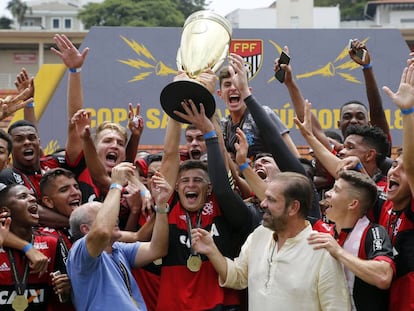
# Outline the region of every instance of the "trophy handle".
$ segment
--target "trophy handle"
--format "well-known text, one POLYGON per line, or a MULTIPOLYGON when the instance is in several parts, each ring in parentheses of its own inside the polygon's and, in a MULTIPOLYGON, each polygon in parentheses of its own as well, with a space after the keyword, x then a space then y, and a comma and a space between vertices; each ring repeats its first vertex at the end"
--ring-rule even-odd
POLYGON ((184 70, 182 65, 181 56, 181 48, 178 48, 177 52, 176 61, 177 69, 180 71, 184 70))
POLYGON ((212 68, 213 71, 216 72, 219 70, 225 60, 227 59, 229 50, 229 44, 226 44, 226 45, 223 50, 223 52, 220 57, 218 61, 216 63, 212 68))

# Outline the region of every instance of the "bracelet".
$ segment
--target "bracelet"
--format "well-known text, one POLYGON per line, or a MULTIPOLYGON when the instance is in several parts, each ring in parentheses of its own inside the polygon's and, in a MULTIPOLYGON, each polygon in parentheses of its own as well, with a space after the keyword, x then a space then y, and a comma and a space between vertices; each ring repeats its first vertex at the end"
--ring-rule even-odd
POLYGON ((169 212, 170 208, 169 204, 167 203, 166 202, 166 207, 162 208, 156 205, 155 205, 154 209, 156 213, 161 214, 167 214, 169 212))
POLYGON ((77 73, 81 72, 81 67, 77 68, 69 68, 69 71, 72 73, 77 73))
POLYGON ((25 254, 31 249, 33 248, 33 245, 30 243, 29 243, 25 245, 22 250, 25 254))
POLYGON ((408 115, 414 112, 414 107, 410 107, 412 108, 404 109, 400 109, 402 115, 408 115))
POLYGON ((360 163, 358 163, 355 167, 356 170, 361 171, 359 170, 363 169, 363 165, 360 163))
POLYGON ((34 102, 29 102, 26 106, 26 108, 34 108, 35 104, 34 102))
POLYGON ((118 189, 122 191, 123 187, 121 184, 115 183, 111 183, 111 186, 110 184, 109 190, 114 189, 118 189))
POLYGON ((249 168, 249 164, 246 160, 246 162, 239 166, 240 173, 241 172, 243 172, 248 166, 249 168))
POLYGON ((204 134, 203 135, 204 139, 208 139, 212 138, 216 136, 216 132, 213 130, 204 134))
POLYGON ((370 63, 362 66, 364 71, 366 69, 372 68, 372 64, 370 63))
POLYGON ((140 193, 141 196, 146 197, 144 196, 149 196, 150 195, 150 191, 148 190, 141 190, 140 193))

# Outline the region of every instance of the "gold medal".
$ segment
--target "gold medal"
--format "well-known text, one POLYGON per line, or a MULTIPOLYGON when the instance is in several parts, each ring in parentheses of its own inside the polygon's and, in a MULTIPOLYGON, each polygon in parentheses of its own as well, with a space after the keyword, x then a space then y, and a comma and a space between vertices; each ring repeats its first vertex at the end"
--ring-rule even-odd
POLYGON ((23 295, 16 295, 12 303, 12 308, 16 311, 25 311, 28 306, 28 302, 27 298, 23 295))
POLYGON ((187 267, 190 271, 194 272, 198 272, 200 270, 202 262, 200 255, 194 255, 190 254, 189 258, 187 260, 187 267))

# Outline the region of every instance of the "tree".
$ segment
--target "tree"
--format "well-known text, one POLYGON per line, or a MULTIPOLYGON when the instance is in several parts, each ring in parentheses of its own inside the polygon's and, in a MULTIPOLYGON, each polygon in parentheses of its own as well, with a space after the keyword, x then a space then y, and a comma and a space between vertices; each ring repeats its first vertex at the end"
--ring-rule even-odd
POLYGON ((11 25, 13 21, 10 19, 4 16, 0 17, 0 29, 11 29, 11 25))
POLYGON ((31 9, 26 3, 21 0, 10 0, 8 3, 7 8, 11 13, 13 16, 17 21, 19 29, 20 30, 25 18, 26 13, 27 11, 31 11, 31 9))
POLYGON ((365 6, 369 0, 314 0, 314 6, 335 6, 339 3, 341 14, 341 20, 360 20, 364 19, 364 10, 365 6))
POLYGON ((187 17, 194 12, 205 9, 208 4, 205 0, 174 0, 174 2, 176 2, 178 10, 182 12, 186 19, 186 17, 187 17))
POLYGON ((199 10, 204 9, 205 4, 205 0, 115 0, 106 0, 101 3, 89 3, 82 8, 78 16, 88 30, 91 26, 127 26, 166 27, 182 27, 187 16, 193 12, 199 10))

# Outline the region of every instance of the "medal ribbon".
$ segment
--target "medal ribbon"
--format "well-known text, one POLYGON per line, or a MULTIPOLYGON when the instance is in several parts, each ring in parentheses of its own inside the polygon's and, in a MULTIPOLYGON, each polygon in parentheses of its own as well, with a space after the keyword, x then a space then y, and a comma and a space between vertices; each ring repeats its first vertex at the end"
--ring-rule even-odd
MULTIPOLYGON (((192 247, 191 232, 192 228, 193 228, 190 215, 189 214, 187 210, 185 210, 186 216, 186 220, 188 237, 190 242, 190 249, 191 255, 197 255, 197 252, 194 251, 192 247)), ((196 223, 196 227, 194 228, 200 228, 201 226, 201 215, 202 209, 200 209, 197 214, 196 223)))
POLYGON ((125 266, 122 262, 123 261, 119 261, 119 266, 121 271, 126 285, 130 296, 135 305, 138 307, 138 303, 137 302, 133 297, 132 290, 131 286, 130 279, 125 266))
MULTIPOLYGON (((12 253, 11 249, 8 249, 8 253, 10 262, 11 264, 13 281, 15 285, 15 288, 17 295, 24 295, 24 291, 26 287, 28 275, 29 265, 29 261, 26 257, 25 260, 25 266, 23 275, 21 279, 20 280, 19 274, 17 270, 17 267, 16 262, 12 253)), ((31 243, 33 243, 33 235, 32 238, 31 243)))

